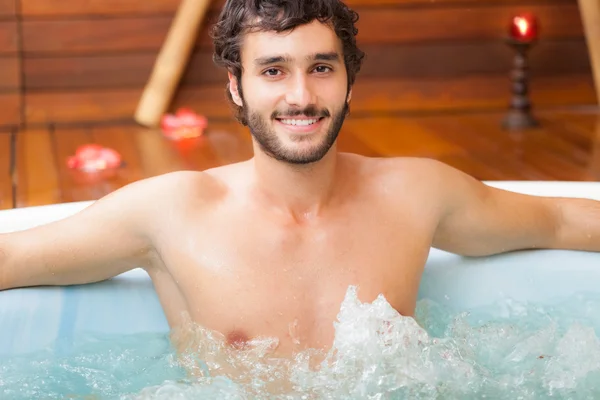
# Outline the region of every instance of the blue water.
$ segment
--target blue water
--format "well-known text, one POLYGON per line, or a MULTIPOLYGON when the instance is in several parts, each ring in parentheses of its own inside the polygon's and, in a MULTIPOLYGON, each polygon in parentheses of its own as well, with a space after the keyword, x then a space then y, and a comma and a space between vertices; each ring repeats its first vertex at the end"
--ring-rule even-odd
POLYGON ((547 305, 524 303, 506 299, 488 307, 457 313, 425 298, 418 303, 416 320, 401 316, 381 297, 371 304, 358 302, 355 288, 350 288, 339 312, 333 349, 329 354, 300 353, 294 360, 282 360, 269 357, 269 343, 257 343, 255 348, 245 353, 228 351, 202 327, 191 327, 192 349, 182 357, 177 358, 168 335, 150 333, 125 336, 101 336, 89 334, 75 338, 74 346, 67 352, 54 345, 41 352, 0 360, 0 400, 43 399, 246 399, 263 398, 286 399, 485 399, 577 399, 600 398, 600 297, 582 294, 547 305), (318 369, 311 365, 313 359, 319 359, 318 369))

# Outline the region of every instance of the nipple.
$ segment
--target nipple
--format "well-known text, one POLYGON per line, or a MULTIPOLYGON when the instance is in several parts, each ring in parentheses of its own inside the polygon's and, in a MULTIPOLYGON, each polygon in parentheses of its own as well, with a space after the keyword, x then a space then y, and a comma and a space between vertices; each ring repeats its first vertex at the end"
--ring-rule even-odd
POLYGON ((245 348, 249 340, 248 335, 241 331, 236 330, 230 332, 226 337, 227 344, 236 349, 241 350, 245 348))

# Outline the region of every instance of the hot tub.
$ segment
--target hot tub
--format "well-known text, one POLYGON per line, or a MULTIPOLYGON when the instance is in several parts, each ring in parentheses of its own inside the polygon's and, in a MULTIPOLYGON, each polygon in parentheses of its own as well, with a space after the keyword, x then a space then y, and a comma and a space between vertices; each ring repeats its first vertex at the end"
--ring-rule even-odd
MULTIPOLYGON (((0 292, 0 358, 30 353, 50 346, 67 353, 75 337, 83 332, 105 334, 168 333, 168 326, 151 281, 143 270, 135 269, 104 282, 83 286, 26 288, 0 292)), ((467 258, 432 249, 424 273, 419 293, 419 299, 431 299, 457 312, 491 304, 503 298, 549 304, 579 293, 600 293, 600 253, 552 250, 519 251, 490 257, 467 258)), ((68 216, 89 206, 91 202, 73 203, 0 211, 0 231, 6 232, 24 229, 68 216)), ((600 184, 580 182, 485 182, 491 186, 534 195, 593 198, 600 200, 600 184)))

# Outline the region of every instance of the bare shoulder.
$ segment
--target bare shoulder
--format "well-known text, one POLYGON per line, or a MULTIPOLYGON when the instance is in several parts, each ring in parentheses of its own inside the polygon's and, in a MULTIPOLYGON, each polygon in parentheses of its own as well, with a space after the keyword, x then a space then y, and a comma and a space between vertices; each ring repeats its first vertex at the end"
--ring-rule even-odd
POLYGON ((351 159, 358 168, 369 191, 391 209, 409 209, 415 212, 419 210, 433 216, 441 217, 452 204, 460 193, 466 193, 484 187, 479 181, 467 174, 449 165, 434 159, 414 157, 400 157, 374 158, 358 156, 352 156, 351 159))
POLYGON ((447 187, 451 187, 465 180, 470 180, 474 178, 449 165, 434 159, 414 157, 399 157, 377 158, 358 156, 352 156, 354 162, 360 170, 365 172, 368 179, 389 191, 405 191, 410 189, 412 193, 426 193, 432 195, 447 187))
POLYGON ((176 171, 145 179, 136 183, 140 192, 138 195, 150 195, 162 202, 171 202, 179 200, 185 201, 195 197, 197 199, 210 200, 223 188, 219 181, 214 175, 201 171, 176 171))
POLYGON ((402 177, 408 179, 416 179, 420 180, 424 178, 434 181, 438 178, 450 178, 455 174, 457 170, 449 165, 435 159, 415 157, 395 157, 382 160, 382 166, 385 165, 389 170, 390 174, 402 177))
MULTIPOLYGON (((150 232, 160 228, 162 218, 156 217, 169 214, 180 213, 191 207, 201 208, 203 204, 208 204, 215 199, 220 189, 217 180, 204 172, 196 171, 176 171, 136 181, 114 191, 94 202, 82 215, 87 215, 91 218, 106 218, 110 216, 119 220, 121 225, 129 225, 134 229, 141 231, 150 232)), ((81 216, 73 221, 82 221, 81 216)))
POLYGON ((180 213, 191 208, 197 211, 209 206, 220 198, 225 190, 225 186, 217 176, 201 171, 176 171, 145 179, 132 184, 129 189, 131 193, 132 201, 138 203, 138 207, 144 207, 153 215, 179 212, 180 213))

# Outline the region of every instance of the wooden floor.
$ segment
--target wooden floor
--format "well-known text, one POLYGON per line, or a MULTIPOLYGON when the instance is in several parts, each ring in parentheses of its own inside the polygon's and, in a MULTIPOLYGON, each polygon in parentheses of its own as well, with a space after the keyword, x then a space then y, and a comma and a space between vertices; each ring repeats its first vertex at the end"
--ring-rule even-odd
MULTIPOLYGON (((247 159, 252 156, 251 138, 244 128, 233 122, 212 122, 203 137, 193 142, 179 143, 166 140, 159 131, 142 128, 135 125, 100 125, 70 128, 42 128, 0 133, 0 209, 97 199, 122 186, 140 179, 172 171, 184 169, 200 170, 247 159), (110 176, 95 177, 68 170, 66 160, 78 146, 86 143, 95 143, 114 148, 122 154, 126 165, 110 176)), ((414 156, 434 158, 460 169, 482 180, 544 180, 593 181, 600 180, 600 114, 597 107, 592 109, 536 111, 541 123, 540 128, 513 133, 501 130, 502 113, 439 114, 414 116, 362 116, 349 118, 340 134, 339 148, 344 151, 379 157, 414 156)))

